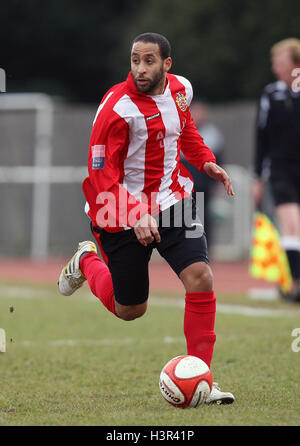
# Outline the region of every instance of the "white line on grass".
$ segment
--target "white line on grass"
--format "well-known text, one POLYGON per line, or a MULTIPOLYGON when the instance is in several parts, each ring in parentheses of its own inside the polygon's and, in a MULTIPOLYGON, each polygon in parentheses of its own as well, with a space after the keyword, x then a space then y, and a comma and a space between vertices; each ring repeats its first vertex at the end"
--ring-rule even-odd
MULTIPOLYGON (((271 317, 296 316, 295 311, 287 310, 272 309, 253 307, 231 304, 217 304, 217 313, 234 314, 255 317, 271 317)), ((151 296, 150 303, 155 306, 166 307, 171 306, 180 308, 184 308, 185 303, 183 299, 171 298, 165 298, 161 297, 151 296)))
MULTIPOLYGON (((52 341, 45 342, 48 345, 54 347, 62 347, 85 346, 103 346, 122 345, 126 345, 135 344, 137 340, 136 338, 113 339, 111 338, 104 338, 102 339, 87 339, 83 340, 67 339, 63 339, 52 341)), ((185 343, 185 337, 176 337, 166 336, 163 338, 149 338, 148 340, 149 342, 160 343, 162 342, 167 344, 178 343, 185 343)), ((21 345, 26 347, 30 347, 39 344, 39 341, 34 341, 25 340, 18 342, 19 341, 14 341, 15 344, 21 345)), ((42 344, 45 344, 44 340, 42 344)))
POLYGON ((8 285, 2 284, 4 285, 0 285, 0 289, 1 297, 9 297, 25 299, 38 299, 48 297, 51 292, 44 289, 37 288, 26 286, 8 285))
MULTIPOLYGON (((287 317, 296 316, 300 313, 296 310, 273 309, 231 304, 217 304, 217 313, 240 315, 254 317, 287 317)), ((0 286, 0 291, 1 297, 28 299, 43 299, 52 296, 53 294, 52 290, 41 289, 28 286, 13 286, 4 284, 0 286)), ((164 307, 173 307, 184 308, 185 303, 184 299, 176 298, 171 298, 154 296, 150 296, 149 301, 149 305, 164 307)), ((97 302, 97 298, 88 290, 80 290, 80 297, 83 297, 89 301, 97 302)))

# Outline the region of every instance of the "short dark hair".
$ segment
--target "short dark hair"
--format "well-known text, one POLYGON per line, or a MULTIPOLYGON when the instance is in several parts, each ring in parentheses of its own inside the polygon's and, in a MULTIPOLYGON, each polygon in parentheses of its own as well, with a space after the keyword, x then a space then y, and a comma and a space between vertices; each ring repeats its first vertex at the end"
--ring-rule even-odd
POLYGON ((158 45, 159 47, 161 58, 164 60, 171 56, 171 47, 169 42, 166 37, 162 35, 157 33, 148 32, 139 35, 133 40, 132 45, 138 42, 153 43, 158 45))

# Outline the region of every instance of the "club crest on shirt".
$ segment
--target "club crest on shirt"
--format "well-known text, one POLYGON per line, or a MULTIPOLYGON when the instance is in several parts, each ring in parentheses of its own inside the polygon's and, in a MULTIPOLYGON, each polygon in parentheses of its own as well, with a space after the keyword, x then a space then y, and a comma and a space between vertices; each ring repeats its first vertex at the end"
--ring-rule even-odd
POLYGON ((181 111, 186 111, 188 107, 188 105, 187 100, 185 95, 181 93, 178 92, 176 96, 176 102, 181 111))

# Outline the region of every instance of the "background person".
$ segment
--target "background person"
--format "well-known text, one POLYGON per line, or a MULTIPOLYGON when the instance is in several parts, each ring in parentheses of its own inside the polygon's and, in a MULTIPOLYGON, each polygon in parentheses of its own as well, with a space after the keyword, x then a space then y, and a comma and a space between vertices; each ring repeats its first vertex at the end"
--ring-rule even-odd
POLYGON ((300 39, 290 38, 276 43, 271 49, 272 70, 277 80, 265 87, 260 98, 257 123, 255 162, 255 172, 256 178, 253 185, 253 196, 255 205, 259 207, 262 202, 264 190, 264 183, 263 178, 267 176, 270 182, 270 187, 281 234, 281 243, 287 254, 293 279, 293 288, 291 292, 283 297, 289 300, 300 302, 300 92, 295 88, 295 69, 300 67, 300 39))
MULTIPOLYGON (((205 103, 200 101, 193 101, 190 108, 192 117, 195 123, 197 129, 205 142, 211 149, 215 155, 217 164, 221 166, 224 149, 224 138, 220 130, 210 121, 207 107, 205 103)), ((213 233, 213 222, 211 205, 211 201, 213 190, 216 184, 214 180, 203 172, 199 171, 195 166, 186 160, 183 154, 182 155, 181 163, 186 167, 193 177, 194 185, 194 190, 193 194, 195 198, 197 192, 204 192, 204 198, 203 209, 204 213, 204 226, 208 247, 211 245, 213 233)))

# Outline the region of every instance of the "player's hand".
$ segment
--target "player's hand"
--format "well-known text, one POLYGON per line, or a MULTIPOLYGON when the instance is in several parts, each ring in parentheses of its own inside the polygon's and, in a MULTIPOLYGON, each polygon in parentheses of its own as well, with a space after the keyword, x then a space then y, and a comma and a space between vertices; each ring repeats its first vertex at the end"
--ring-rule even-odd
POLYGON ((253 184, 252 185, 252 195, 255 207, 258 208, 262 202, 264 193, 264 184, 262 180, 258 178, 259 179, 254 180, 253 184))
POLYGON ((212 162, 207 162, 205 163, 204 164, 203 169, 207 175, 208 175, 214 179, 221 182, 224 186, 228 195, 234 196, 234 193, 232 183, 230 178, 224 169, 212 162))
POLYGON ((155 240, 159 243, 161 239, 156 221, 150 214, 146 214, 141 217, 141 219, 137 221, 133 228, 137 238, 140 243, 144 246, 150 244, 155 240))

